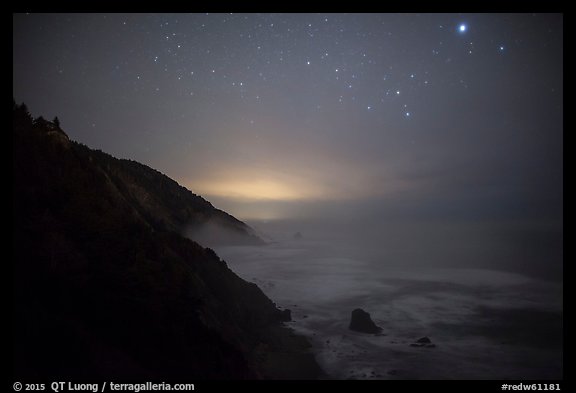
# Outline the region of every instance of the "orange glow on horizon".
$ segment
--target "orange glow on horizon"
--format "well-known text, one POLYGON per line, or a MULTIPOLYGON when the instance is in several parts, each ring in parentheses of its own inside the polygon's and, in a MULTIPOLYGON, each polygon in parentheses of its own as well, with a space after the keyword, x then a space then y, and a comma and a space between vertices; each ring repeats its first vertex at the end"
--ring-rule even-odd
POLYGON ((197 178, 190 178, 182 179, 181 183, 193 192, 208 199, 215 198, 241 203, 262 202, 324 201, 333 200, 344 200, 379 197, 392 194, 410 185, 391 177, 372 178, 361 171, 351 170, 334 164, 331 170, 320 170, 309 167, 298 170, 292 167, 289 173, 285 168, 281 170, 254 168, 242 168, 238 166, 234 169, 220 170, 216 169, 209 176, 197 178))
POLYGON ((262 179, 248 179, 244 180, 236 180, 203 182, 194 182, 193 190, 201 195, 222 197, 236 199, 259 200, 292 200, 309 199, 320 194, 317 189, 315 193, 308 187, 297 186, 276 180, 262 179))

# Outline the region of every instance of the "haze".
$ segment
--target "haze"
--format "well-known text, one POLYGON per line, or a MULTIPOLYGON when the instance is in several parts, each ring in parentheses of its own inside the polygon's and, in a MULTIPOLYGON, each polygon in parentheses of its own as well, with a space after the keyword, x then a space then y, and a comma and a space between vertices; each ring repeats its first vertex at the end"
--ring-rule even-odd
MULTIPOLYGON (((382 280, 409 280, 388 282, 390 289, 429 280, 410 295, 426 293, 405 308, 414 317, 429 302, 439 280, 450 286, 450 303, 466 292, 462 313, 429 316, 421 325, 431 329, 445 317, 454 322, 472 308, 483 317, 497 314, 488 298, 504 296, 498 310, 536 307, 519 317, 562 314, 563 202, 563 15, 553 14, 17 14, 13 15, 13 93, 17 102, 25 101, 33 115, 58 116, 70 138, 122 158, 130 158, 156 168, 215 205, 253 226, 271 245, 257 252, 249 248, 217 249, 245 279, 256 280, 270 297, 287 307, 298 299, 309 314, 330 310, 329 315, 296 326, 305 334, 322 333, 339 337, 330 321, 338 317, 342 327, 350 309, 370 304, 381 319, 397 316, 374 299, 396 299, 383 291, 382 280), (308 288, 325 282, 326 297, 313 304, 308 299, 319 294, 308 288), (462 278, 477 275, 482 278, 472 284, 462 278), (482 292, 492 281, 497 282, 496 289, 482 292), (304 238, 299 244, 292 236, 298 231, 304 238), (525 300, 537 290, 542 296, 525 300), (358 296, 341 299, 347 292, 358 296)), ((514 363, 531 344, 522 343, 507 349, 511 366, 503 369, 514 378, 557 378, 561 373, 561 351, 554 342, 552 353, 530 352, 526 357, 535 361, 528 366, 514 363), (538 357, 554 365, 540 373, 538 357)), ((494 360, 490 357, 458 374, 456 378, 507 377, 485 367, 494 360)), ((357 359, 343 365, 322 352, 323 365, 332 371, 354 363, 359 374, 357 359)), ((432 368, 412 378, 445 375, 432 368)), ((454 358, 459 351, 453 347, 440 358, 454 358)), ((410 329, 407 321, 389 329, 410 329)), ((501 336, 482 333, 495 343, 501 336)))

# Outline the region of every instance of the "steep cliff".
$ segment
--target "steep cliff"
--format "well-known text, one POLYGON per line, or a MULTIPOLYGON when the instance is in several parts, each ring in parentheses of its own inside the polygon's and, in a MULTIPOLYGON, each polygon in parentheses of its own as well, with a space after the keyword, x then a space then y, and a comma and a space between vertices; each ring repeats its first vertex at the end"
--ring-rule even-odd
POLYGON ((305 352, 306 342, 281 325, 284 316, 256 285, 242 281, 212 250, 180 235, 181 228, 187 221, 221 219, 250 240, 249 228, 161 174, 138 163, 117 159, 73 142, 53 123, 31 118, 25 107, 13 105, 13 138, 14 191, 13 198, 14 309, 13 324, 14 376, 21 378, 44 377, 55 379, 102 378, 144 378, 229 379, 264 378, 313 378, 320 372, 312 357, 305 352), (291 353, 292 364, 305 363, 309 366, 287 374, 269 366, 278 358, 284 358, 291 353))

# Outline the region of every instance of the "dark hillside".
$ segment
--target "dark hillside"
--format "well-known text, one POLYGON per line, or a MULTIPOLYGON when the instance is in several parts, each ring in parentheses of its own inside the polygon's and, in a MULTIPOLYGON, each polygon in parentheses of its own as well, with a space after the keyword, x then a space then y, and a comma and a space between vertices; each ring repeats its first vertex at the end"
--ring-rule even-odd
POLYGON ((319 371, 312 357, 304 352, 305 342, 281 326, 282 314, 256 285, 242 281, 213 251, 177 234, 178 226, 193 217, 226 217, 240 230, 246 230, 240 222, 212 208, 210 204, 152 169, 130 161, 119 160, 72 142, 58 126, 42 119, 32 120, 25 107, 14 105, 13 136, 14 191, 13 198, 14 312, 13 320, 14 377, 18 379, 41 377, 72 379, 85 378, 144 378, 233 379, 282 377, 261 360, 292 353, 299 363, 309 363, 308 372, 288 375, 292 378, 314 378, 319 371), (278 339, 278 332, 293 342, 289 345, 278 339))

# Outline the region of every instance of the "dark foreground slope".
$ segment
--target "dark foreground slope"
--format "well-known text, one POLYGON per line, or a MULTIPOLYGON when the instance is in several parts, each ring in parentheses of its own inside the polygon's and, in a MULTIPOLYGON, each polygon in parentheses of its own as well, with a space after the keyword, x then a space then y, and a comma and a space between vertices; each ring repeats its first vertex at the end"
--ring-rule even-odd
MULTIPOLYGON (((312 357, 305 352, 306 342, 281 326, 282 314, 257 286, 244 281, 234 274, 214 252, 176 233, 177 220, 161 214, 162 221, 155 221, 154 211, 168 204, 144 185, 153 182, 151 170, 134 163, 122 163, 137 168, 133 174, 125 175, 105 167, 114 163, 113 159, 74 143, 55 124, 41 120, 32 121, 24 108, 15 106, 13 124, 14 194, 13 199, 14 309, 13 322, 14 380, 36 377, 66 380, 82 378, 124 379, 129 378, 229 379, 262 378, 315 378, 319 371, 312 357), (145 200, 154 201, 153 209, 145 206, 145 200), (130 187, 139 188, 139 192, 126 192, 130 187), (123 176, 133 178, 129 185, 123 176)), ((162 189, 169 194, 175 187, 167 177, 162 189)))

